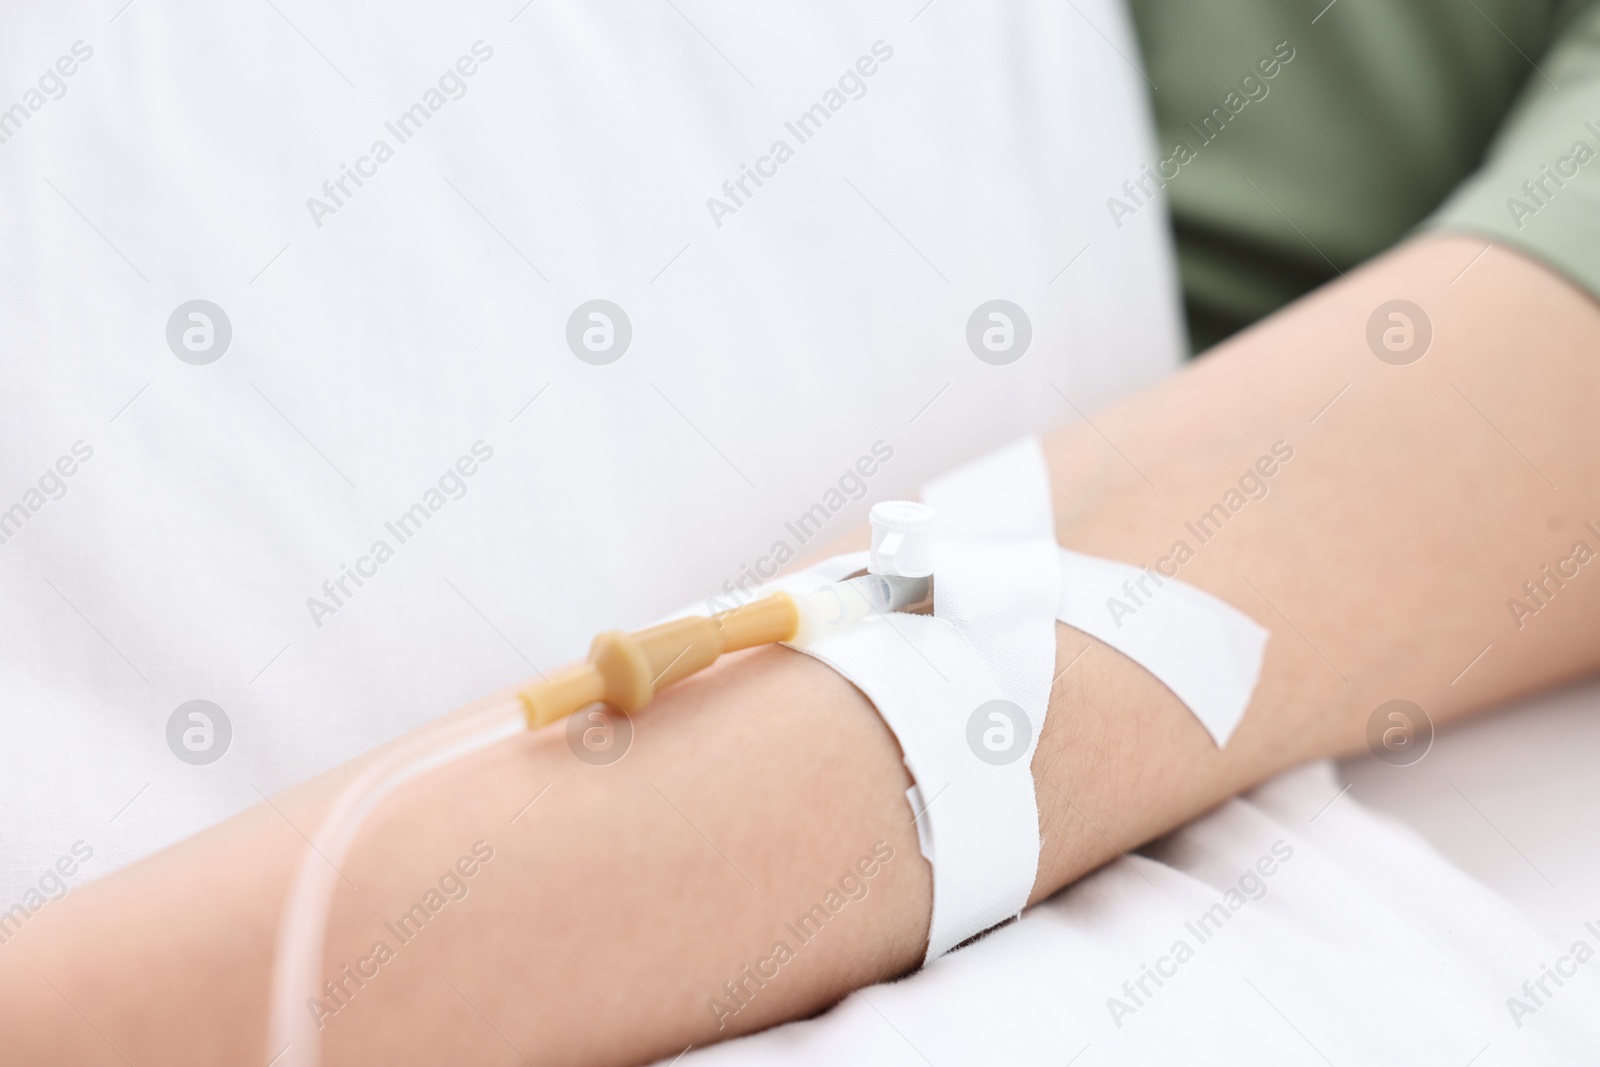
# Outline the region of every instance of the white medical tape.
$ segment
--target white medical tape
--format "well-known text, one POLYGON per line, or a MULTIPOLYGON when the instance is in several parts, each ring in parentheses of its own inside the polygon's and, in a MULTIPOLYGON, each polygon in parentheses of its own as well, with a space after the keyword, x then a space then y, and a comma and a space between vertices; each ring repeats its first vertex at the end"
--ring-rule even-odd
MULTIPOLYGON (((975 642, 951 621, 932 616, 895 613, 873 617, 796 649, 833 668, 867 697, 896 737, 914 784, 905 792, 921 850, 933 870, 933 903, 926 963, 978 933, 1018 915, 1025 905, 1036 875, 1039 840, 1035 794, 1030 765, 1039 730, 1026 725, 1025 750, 1006 749, 1004 763, 984 762, 968 744, 969 720, 981 706, 1011 699, 975 642)), ((757 596, 778 590, 804 595, 866 569, 867 551, 836 555, 762 586, 757 596)), ((702 603, 677 614, 709 614, 709 607, 702 603)))
MULTIPOLYGON (((926 962, 1022 911, 1037 877, 1040 842, 1032 757, 1043 729, 1054 677, 1057 620, 1090 634, 1146 668, 1186 704, 1220 745, 1225 744, 1249 703, 1259 676, 1268 632, 1235 608, 1196 588, 1138 567, 1067 551, 1056 543, 1048 470, 1039 441, 1030 437, 964 466, 927 486, 922 497, 938 511, 933 617, 900 613, 872 618, 799 649, 830 666, 864 693, 896 736, 915 784, 907 793, 921 849, 933 872, 933 905, 926 962), (1113 596, 1126 605, 1129 585, 1142 592, 1132 613, 1112 610, 1113 596), (1019 708, 1022 721, 992 712, 997 701, 1019 708)), ((865 569, 867 552, 832 557, 764 587, 806 593, 865 569)))
POLYGON ((1161 681, 1190 708, 1220 748, 1227 743, 1248 705, 1260 675, 1268 632, 1247 615, 1209 593, 1155 571, 1062 549, 1056 543, 1048 469, 1039 440, 1029 437, 995 451, 927 485, 921 496, 939 513, 935 573, 935 616, 954 622, 980 649, 1007 695, 1029 714, 1036 740, 1043 724, 1053 677, 1056 642, 1053 620, 1075 627, 1123 653, 1161 681))
POLYGON ((1030 761, 1046 719, 1056 654, 1055 619, 1061 585, 1059 548, 1055 537, 1048 470, 1038 439, 1026 438, 961 467, 925 486, 921 496, 937 513, 934 583, 934 616, 953 623, 981 652, 1007 699, 1020 706, 1032 729, 1026 755, 1030 761))
MULTIPOLYGON (((1004 764, 985 763, 968 747, 969 719, 980 706, 1007 699, 979 648, 953 624, 937 617, 897 613, 867 619, 850 628, 822 638, 801 650, 828 665, 863 691, 897 739, 915 784, 906 794, 921 847, 933 871, 933 900, 926 961, 931 961, 970 937, 1018 914, 1025 906, 1035 878, 1040 844, 1035 795, 1029 756, 1016 750, 1004 764)), ((797 581, 790 589, 809 591, 797 581)))
POLYGON ((1248 706, 1260 675, 1269 632, 1240 610, 1191 585, 1127 564, 1064 550, 1059 550, 1061 580, 1056 618, 1119 651, 1160 680, 1194 713, 1220 748, 1226 745, 1248 706))
MULTIPOLYGON (((1054 537, 1047 467, 1037 439, 1026 439, 947 474, 927 487, 922 497, 938 511, 933 617, 902 614, 874 618, 800 649, 834 668, 864 693, 896 736, 915 784, 907 793, 922 850, 933 871, 933 907, 926 960, 931 961, 972 936, 1020 914, 1036 881, 1040 842, 1031 762, 1047 713, 1055 656, 1055 615, 1059 599, 1059 550, 1054 537)), ((865 553, 838 557, 772 584, 802 594, 863 568, 865 553)))

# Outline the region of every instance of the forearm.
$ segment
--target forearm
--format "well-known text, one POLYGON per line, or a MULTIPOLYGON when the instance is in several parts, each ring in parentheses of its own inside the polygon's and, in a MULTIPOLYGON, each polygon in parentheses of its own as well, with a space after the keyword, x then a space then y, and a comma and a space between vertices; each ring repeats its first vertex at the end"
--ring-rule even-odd
MULTIPOLYGON (((1122 663, 1081 700, 1054 703, 1036 770, 1059 748, 1062 768, 1038 788, 1043 832, 1088 818, 1126 851, 1235 793, 1305 759, 1362 750, 1372 712, 1391 698, 1413 701, 1438 725, 1600 667, 1600 564, 1586 563, 1540 604, 1526 594, 1528 580, 1554 587, 1540 569, 1573 557, 1575 541, 1600 552, 1600 310, 1589 296, 1515 253, 1471 239, 1434 238, 1407 245, 1228 342, 1162 385, 1055 435, 1050 444, 1059 538, 1074 550, 1156 567, 1182 540, 1194 553, 1177 574, 1249 613, 1272 632, 1262 678, 1247 715, 1225 751, 1212 745, 1197 722, 1115 653, 1097 645, 1074 670, 1108 658, 1122 663), (1367 347, 1367 323, 1376 308, 1398 297, 1420 303, 1432 320, 1433 342, 1425 358, 1406 367, 1385 364, 1367 347), (1198 522, 1280 440, 1295 451, 1266 482, 1269 492, 1216 527, 1198 522), (1538 609, 1533 617, 1510 611, 1509 597, 1538 609), (1117 702, 1118 686, 1138 685, 1134 696, 1117 702)), ((1051 861, 1048 844, 1035 897, 1082 872, 1074 857, 1051 861)))
POLYGON ((1307 755, 1360 748, 1366 716, 1382 701, 1404 696, 1442 721, 1590 669, 1600 663, 1600 578, 1585 564, 1540 606, 1524 589, 1583 540, 1596 550, 1600 515, 1600 306, 1532 261, 1496 247, 1461 274, 1485 246, 1476 239, 1432 238, 1406 246, 1227 343, 1183 374, 1094 419, 1127 460, 1081 425, 1065 432, 1054 450, 1059 535, 1074 549, 1150 564, 1185 539, 1195 551, 1180 575, 1245 610, 1273 632, 1263 683, 1229 755, 1253 764, 1255 747, 1276 748, 1310 730, 1307 755), (1423 305, 1432 321, 1433 341, 1427 356, 1406 367, 1377 360, 1365 342, 1369 315, 1397 296, 1423 305), (1289 444, 1295 455, 1269 482, 1268 498, 1248 504, 1202 544, 1195 523, 1276 440, 1289 444), (1537 617, 1514 618, 1507 605, 1514 596, 1537 609, 1537 617), (1487 645, 1493 651, 1461 673, 1487 645))
MULTIPOLYGON (((1034 900, 1294 762, 1359 746, 1370 710, 1393 696, 1416 700, 1437 722, 1595 666, 1600 584, 1584 571, 1520 633, 1507 623, 1505 599, 1571 547, 1583 519, 1599 519, 1600 313, 1535 266, 1495 251, 1454 287, 1449 282, 1481 245, 1437 240, 1405 250, 1240 338, 1165 385, 1049 439, 1059 538, 1073 549, 1151 565, 1185 539, 1192 549, 1178 576, 1234 603, 1273 631, 1260 688, 1232 743, 1219 752, 1191 714, 1137 665, 1061 626, 1057 679, 1035 762, 1044 846, 1034 900), (1362 339, 1371 309, 1398 294, 1427 306, 1436 332, 1431 354, 1408 368, 1380 364, 1362 339), (1280 440, 1293 449, 1261 499, 1245 506, 1203 542, 1185 529, 1280 440), (1563 488, 1554 491, 1517 448, 1563 488), (1456 679, 1486 643, 1493 651, 1456 679)), ((325 953, 327 975, 368 954, 392 922, 479 840, 495 850, 469 886, 325 1023, 328 1062, 554 1062, 635 1062, 809 1013, 862 984, 910 969, 923 955, 931 888, 902 792, 909 783, 892 737, 857 691, 817 663, 779 649, 742 655, 665 693, 638 720, 633 750, 601 769, 573 760, 558 728, 503 743, 417 781, 379 810, 344 863, 325 953), (894 853, 819 936, 802 943, 785 926, 816 903, 880 841, 894 853), (782 940, 794 956, 722 1029, 706 1004, 782 940)), ((7 1052, 16 1061, 122 1062, 84 1018, 132 1060, 265 1062, 268 973, 285 884, 342 770, 52 906, 0 952, 7 1052)))

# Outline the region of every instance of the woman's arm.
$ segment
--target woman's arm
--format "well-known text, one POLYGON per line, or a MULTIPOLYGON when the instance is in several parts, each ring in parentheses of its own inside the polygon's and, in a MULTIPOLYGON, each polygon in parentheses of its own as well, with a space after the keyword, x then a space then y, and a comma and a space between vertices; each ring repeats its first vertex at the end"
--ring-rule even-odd
MULTIPOLYGON (((1542 267, 1496 248, 1457 278, 1483 245, 1437 237, 1408 245, 1230 342, 1170 381, 1049 439, 1060 539, 1080 551, 1151 565, 1187 541, 1179 576, 1238 605, 1273 631, 1261 685, 1231 744, 1221 752, 1177 699, 1134 664, 1077 632, 1059 626, 1058 677, 1035 762, 1044 845, 1034 900, 1292 764, 1360 747, 1371 710, 1392 697, 1415 701, 1438 723, 1600 665, 1600 563, 1588 563, 1519 621, 1506 605, 1581 540, 1599 549, 1600 469, 1600 310, 1542 267), (1409 367, 1380 362, 1364 339, 1373 309, 1396 297, 1419 303, 1432 321, 1432 350, 1409 367), (1249 502, 1201 531, 1189 528, 1233 488, 1249 502), (1241 487, 1241 478, 1281 441, 1273 474, 1241 487)), ((924 949, 931 885, 902 792, 909 783, 893 738, 861 695, 819 663, 778 648, 742 654, 669 691, 637 719, 632 751, 601 768, 574 760, 558 727, 502 743, 416 781, 375 814, 345 863, 325 949, 330 980, 386 942, 393 955, 324 1022, 325 1063, 635 1063, 809 1014, 861 985, 914 968, 924 949), (391 927, 463 857, 474 857, 465 891, 403 942, 391 927), (794 924, 854 872, 849 902, 814 933, 794 924), (781 940, 791 955, 760 988, 744 977, 781 940), (744 985, 746 1005, 718 1016, 725 980, 744 985)), ((266 1014, 274 936, 289 875, 347 766, 52 905, 0 949, 0 1062, 268 1063, 266 1014)))

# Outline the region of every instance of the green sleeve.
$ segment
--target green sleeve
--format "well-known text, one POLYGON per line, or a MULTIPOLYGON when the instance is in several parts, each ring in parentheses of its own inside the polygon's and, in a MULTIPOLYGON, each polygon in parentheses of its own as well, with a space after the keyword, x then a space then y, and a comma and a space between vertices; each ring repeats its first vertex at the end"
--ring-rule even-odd
POLYGON ((1545 54, 1533 59, 1537 66, 1490 147, 1484 164, 1423 225, 1423 229, 1469 233, 1526 252, 1600 297, 1600 5, 1588 5, 1575 16, 1545 54))

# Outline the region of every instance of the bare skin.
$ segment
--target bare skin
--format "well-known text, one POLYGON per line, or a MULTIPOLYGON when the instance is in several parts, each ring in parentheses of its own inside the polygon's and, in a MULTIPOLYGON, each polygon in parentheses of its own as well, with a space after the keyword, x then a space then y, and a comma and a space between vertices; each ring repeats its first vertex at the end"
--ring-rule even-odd
MULTIPOLYGON (((1221 752, 1182 704, 1134 664, 1079 633, 1059 626, 1057 680, 1035 763, 1044 844, 1034 901, 1279 771, 1307 759, 1360 749, 1372 709, 1397 696, 1416 702, 1439 724, 1600 667, 1600 566, 1586 565, 1518 628, 1506 604, 1581 539, 1599 548, 1600 450, 1600 309, 1543 267, 1496 248, 1452 284, 1483 242, 1435 237, 1406 246, 1234 339, 1168 382, 1048 439, 1060 539, 1075 550, 1155 565, 1201 516, 1281 441, 1294 451, 1250 503, 1184 562, 1178 576, 1235 604, 1272 630, 1264 676, 1236 738, 1221 752), (1433 321, 1432 350, 1409 367, 1380 363, 1364 341, 1372 309, 1395 297, 1418 302, 1433 321)), ((345 863, 326 947, 326 974, 356 960, 477 841, 494 850, 455 900, 325 1024, 326 1063, 635 1064, 816 1012, 861 985, 913 969, 924 952, 932 889, 902 794, 909 782, 894 741, 861 694, 816 662, 778 648, 741 654, 665 693, 641 716, 627 758, 602 768, 574 760, 558 727, 504 742, 417 781, 376 813, 345 863), (805 944, 785 929, 878 847, 869 889, 805 944), (783 938, 794 959, 720 1029, 707 1002, 783 938)), ((267 980, 288 876, 329 798, 358 760, 50 906, 0 950, 0 1063, 268 1063, 267 980)))

